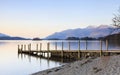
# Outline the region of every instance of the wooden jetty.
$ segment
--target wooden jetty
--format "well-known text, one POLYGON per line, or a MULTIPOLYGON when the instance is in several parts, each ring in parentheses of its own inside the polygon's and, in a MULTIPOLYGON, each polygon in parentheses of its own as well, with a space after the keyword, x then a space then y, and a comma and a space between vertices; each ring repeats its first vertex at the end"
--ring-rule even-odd
POLYGON ((65 58, 78 59, 82 58, 86 57, 84 58, 91 57, 96 57, 110 55, 116 54, 120 54, 120 50, 108 50, 108 42, 106 39, 106 50, 102 50, 102 42, 100 39, 100 49, 98 50, 88 50, 87 47, 87 40, 86 43, 86 50, 81 50, 80 47, 80 39, 78 42, 78 50, 71 50, 71 43, 72 42, 68 41, 68 50, 64 50, 63 47, 64 49, 64 42, 61 42, 62 46, 61 44, 61 50, 56 49, 58 48, 57 42, 55 42, 55 50, 50 50, 50 44, 52 43, 48 42, 47 45, 47 50, 43 50, 42 47, 42 43, 36 44, 36 50, 32 50, 31 45, 31 44, 25 45, 21 44, 23 45, 18 45, 18 53, 22 53, 27 54, 33 56, 48 58, 56 58, 54 57, 59 58, 65 58))

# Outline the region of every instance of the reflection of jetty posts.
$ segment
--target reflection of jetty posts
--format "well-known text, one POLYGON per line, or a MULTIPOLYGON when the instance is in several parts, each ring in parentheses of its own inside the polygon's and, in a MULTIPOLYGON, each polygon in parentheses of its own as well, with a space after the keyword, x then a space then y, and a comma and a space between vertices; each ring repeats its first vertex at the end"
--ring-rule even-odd
MULTIPOLYGON (((70 50, 64 50, 64 42, 61 42, 61 46, 63 46, 61 48, 63 49, 59 50, 57 48, 58 45, 56 41, 55 44, 55 50, 50 50, 50 42, 47 43, 47 50, 43 50, 42 47, 42 43, 38 44, 36 44, 36 50, 32 50, 31 48, 31 44, 28 44, 28 49, 26 49, 27 45, 18 45, 18 51, 19 53, 23 53, 36 56, 45 57, 46 57, 46 53, 47 54, 47 58, 53 57, 68 58, 73 58, 77 59, 75 58, 79 59, 83 57, 96 57, 104 55, 112 54, 116 53, 120 53, 120 50, 108 50, 108 41, 106 40, 105 42, 106 46, 106 50, 102 50, 102 42, 100 39, 100 49, 98 50, 88 50, 88 48, 85 49, 87 50, 81 50, 80 47, 81 47, 80 44, 81 41, 79 39, 78 44, 78 50, 71 50, 71 43, 72 42, 68 41, 68 49, 70 50)), ((87 43, 88 43, 86 40, 86 46, 87 48, 87 43)))

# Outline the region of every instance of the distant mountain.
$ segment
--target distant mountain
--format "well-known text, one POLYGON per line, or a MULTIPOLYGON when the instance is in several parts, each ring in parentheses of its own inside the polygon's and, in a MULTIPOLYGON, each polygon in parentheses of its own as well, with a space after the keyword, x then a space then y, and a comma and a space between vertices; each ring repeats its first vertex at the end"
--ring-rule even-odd
POLYGON ((0 37, 0 40, 30 40, 25 38, 19 37, 0 37))
POLYGON ((29 40, 29 39, 21 37, 12 37, 8 35, 1 33, 0 34, 0 40, 29 40))
POLYGON ((11 36, 1 33, 0 32, 0 37, 9 37, 11 36))
MULTIPOLYGON (((115 33, 116 28, 112 26, 104 25, 100 25, 102 26, 92 27, 94 26, 89 26, 85 28, 81 29, 83 28, 71 29, 66 30, 59 32, 57 32, 53 34, 46 37, 45 39, 50 39, 54 38, 61 39, 65 39, 69 37, 77 37, 82 38, 87 37, 96 38, 108 36, 108 35, 113 34, 115 33)), ((116 34, 118 32, 120 31, 116 31, 116 34)))
POLYGON ((116 30, 111 33, 113 34, 120 34, 120 28, 118 29, 114 29, 116 30))

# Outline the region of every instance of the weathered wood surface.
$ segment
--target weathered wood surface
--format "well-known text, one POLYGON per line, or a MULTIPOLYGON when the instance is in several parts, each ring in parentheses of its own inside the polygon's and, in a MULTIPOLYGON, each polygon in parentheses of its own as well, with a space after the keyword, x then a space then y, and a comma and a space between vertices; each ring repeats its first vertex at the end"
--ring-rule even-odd
POLYGON ((23 45, 18 45, 18 53, 23 53, 31 55, 39 56, 43 56, 41 57, 45 56, 46 52, 47 54, 47 56, 48 58, 53 57, 68 58, 72 58, 79 59, 85 57, 93 57, 107 55, 120 54, 120 50, 108 50, 108 41, 107 40, 105 41, 106 45, 106 50, 102 50, 102 41, 100 41, 100 49, 96 50, 88 50, 87 45, 87 40, 85 46, 86 46, 86 50, 81 50, 80 47, 80 41, 78 41, 78 50, 71 50, 71 42, 68 41, 68 50, 64 50, 64 42, 61 42, 61 50, 59 50, 57 46, 58 46, 56 41, 55 44, 55 50, 50 50, 50 47, 51 45, 48 41, 47 46, 47 50, 43 50, 42 47, 42 43, 38 44, 36 44, 36 50, 32 50, 31 45, 32 44, 25 45, 21 44, 23 45))

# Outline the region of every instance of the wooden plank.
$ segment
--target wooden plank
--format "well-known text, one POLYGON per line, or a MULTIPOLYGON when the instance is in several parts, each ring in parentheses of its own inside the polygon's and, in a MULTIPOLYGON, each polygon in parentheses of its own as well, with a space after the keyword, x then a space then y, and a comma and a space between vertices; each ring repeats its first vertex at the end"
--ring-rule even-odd
MULTIPOLYGON (((101 50, 86 50, 88 51, 84 50, 81 50, 81 52, 100 52, 101 50)), ((117 53, 118 52, 119 54, 120 50, 112 50, 106 51, 108 50, 102 50, 103 53, 104 52, 116 52, 117 53)), ((44 50, 40 51, 31 50, 31 52, 48 52, 48 50, 44 50)), ((71 51, 67 50, 64 50, 64 52, 78 52, 78 50, 69 50, 71 51)), ((61 52, 61 50, 56 50, 58 51, 54 50, 50 50, 50 52, 61 52)), ((26 52, 30 52, 28 51, 23 51, 26 52)))
POLYGON ((93 53, 93 55, 96 53, 100 54, 101 57, 103 52, 104 53, 106 54, 107 53, 120 53, 120 50, 108 50, 108 41, 106 41, 106 50, 102 50, 102 41, 100 41, 100 49, 98 50, 88 50, 87 48, 87 42, 86 44, 86 48, 87 50, 81 50, 80 47, 80 39, 78 42, 78 50, 71 50, 70 46, 71 46, 70 42, 68 42, 68 45, 69 49, 68 50, 64 50, 64 42, 62 42, 62 49, 60 50, 57 49, 57 45, 55 42, 55 50, 50 50, 50 43, 47 43, 47 50, 43 50, 41 49, 42 47, 42 43, 40 43, 40 50, 38 50, 38 44, 36 44, 36 50, 32 50, 31 48, 31 44, 28 44, 28 50, 26 50, 26 45, 21 44, 23 45, 18 45, 18 52, 23 53, 29 54, 32 55, 36 55, 37 57, 37 53, 43 53, 43 56, 46 52, 48 55, 49 58, 49 53, 50 53, 56 56, 61 57, 67 56, 68 57, 67 55, 72 54, 70 55, 70 59, 71 57, 75 57, 76 59, 76 57, 80 58, 81 55, 82 57, 85 56, 86 53, 93 53), (80 54, 83 53, 83 55, 80 54), (24 46, 24 50, 23 48, 24 46), (66 55, 64 55, 65 53, 66 55), (21 50, 23 51, 20 51, 21 50))

